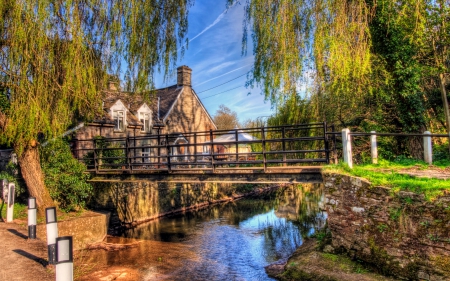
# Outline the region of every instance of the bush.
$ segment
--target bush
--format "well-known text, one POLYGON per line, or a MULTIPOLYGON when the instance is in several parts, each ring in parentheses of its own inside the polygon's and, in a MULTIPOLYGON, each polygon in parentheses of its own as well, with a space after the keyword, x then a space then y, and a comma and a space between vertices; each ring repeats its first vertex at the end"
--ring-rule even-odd
MULTIPOLYGON (((7 179, 9 183, 10 182, 14 182, 15 184, 15 197, 17 198, 24 199, 27 193, 26 192, 26 186, 21 178, 19 169, 17 164, 14 164, 14 163, 10 161, 6 166, 6 170, 0 171, 0 179, 7 179)), ((0 193, 1 195, 1 190, 0 193)))
POLYGON ((41 164, 45 179, 45 183, 53 200, 57 202, 60 209, 67 212, 79 209, 85 207, 85 203, 92 193, 92 186, 87 182, 89 175, 85 173, 87 167, 74 158, 70 150, 69 144, 65 141, 61 139, 57 139, 49 142, 46 146, 41 149, 41 164))

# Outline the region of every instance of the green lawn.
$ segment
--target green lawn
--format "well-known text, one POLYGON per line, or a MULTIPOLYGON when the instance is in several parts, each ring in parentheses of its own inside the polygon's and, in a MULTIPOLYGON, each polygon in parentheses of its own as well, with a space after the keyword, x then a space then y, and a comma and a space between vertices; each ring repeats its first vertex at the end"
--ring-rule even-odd
POLYGON ((343 173, 367 179, 375 186, 381 186, 390 187, 394 193, 403 190, 411 191, 420 194, 424 194, 426 199, 432 201, 438 196, 448 192, 450 192, 450 180, 446 180, 430 178, 425 178, 413 177, 409 175, 400 174, 399 171, 408 169, 425 170, 432 168, 437 169, 447 167, 449 163, 442 162, 438 165, 431 167, 427 164, 423 162, 406 159, 400 161, 392 162, 381 160, 379 164, 370 164, 354 166, 352 170, 345 164, 333 165, 325 166, 323 171, 343 173))

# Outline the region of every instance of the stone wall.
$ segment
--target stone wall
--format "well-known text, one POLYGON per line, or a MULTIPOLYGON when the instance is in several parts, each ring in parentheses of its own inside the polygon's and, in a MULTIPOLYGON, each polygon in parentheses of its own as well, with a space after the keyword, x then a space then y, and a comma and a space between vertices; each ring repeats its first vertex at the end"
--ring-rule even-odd
POLYGON ((278 184, 241 184, 219 183, 181 183, 159 182, 144 180, 94 180, 91 181, 94 187, 94 194, 89 205, 93 209, 105 209, 117 214, 121 222, 131 226, 166 215, 206 206, 210 204, 232 200, 243 195, 245 193, 268 189, 278 184))
POLYGON ((348 253, 354 258, 367 262, 377 267, 384 274, 393 275, 411 280, 450 280, 450 195, 442 196, 431 202, 425 200, 424 196, 405 191, 401 191, 395 194, 388 188, 373 186, 368 181, 359 178, 323 172, 325 191, 325 207, 328 213, 328 224, 332 237, 332 246, 334 251, 344 251, 348 253))
MULTIPOLYGON (((90 244, 102 241, 107 234, 110 215, 108 212, 96 212, 86 211, 79 217, 58 221, 58 237, 67 236, 73 236, 73 246, 74 250, 84 249, 90 244)), ((36 233, 38 238, 46 242, 46 226, 45 222, 37 225, 36 233)))

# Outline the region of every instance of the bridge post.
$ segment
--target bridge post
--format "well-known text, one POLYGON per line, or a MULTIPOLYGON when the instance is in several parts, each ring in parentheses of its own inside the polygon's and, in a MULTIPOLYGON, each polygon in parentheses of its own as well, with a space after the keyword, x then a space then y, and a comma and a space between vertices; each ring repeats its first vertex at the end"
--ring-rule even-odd
POLYGON ((432 151, 431 136, 428 136, 432 133, 430 131, 426 131, 422 134, 424 134, 423 140, 424 148, 424 161, 429 164, 431 165, 432 163, 432 151))
POLYGON ((327 124, 325 120, 323 123, 324 145, 326 159, 326 163, 329 164, 330 162, 330 156, 329 145, 327 131, 327 124))
POLYGON ((167 133, 166 132, 165 139, 166 150, 167 162, 167 167, 169 174, 171 171, 171 163, 170 159, 171 153, 169 145, 169 138, 167 133))
POLYGON ((378 162, 377 142, 377 140, 376 132, 371 130, 371 135, 372 134, 370 137, 371 143, 371 154, 372 162, 373 164, 377 164, 378 162))
POLYGON ((211 163, 213 171, 214 174, 215 172, 214 155, 214 151, 213 136, 213 132, 211 128, 210 131, 210 155, 211 163))
POLYGON ((347 128, 346 128, 342 130, 342 136, 343 150, 344 162, 347 163, 350 168, 354 167, 353 166, 352 161, 352 152, 351 141, 350 130, 347 128))
POLYGON ((265 136, 264 127, 261 127, 261 131, 262 137, 261 135, 262 145, 262 152, 263 160, 264 172, 266 172, 267 166, 266 158, 265 147, 266 142, 265 140, 265 136))
POLYGON ((286 146, 285 139, 286 131, 285 133, 285 128, 283 125, 282 130, 282 142, 283 158, 283 166, 287 166, 286 157, 286 146))

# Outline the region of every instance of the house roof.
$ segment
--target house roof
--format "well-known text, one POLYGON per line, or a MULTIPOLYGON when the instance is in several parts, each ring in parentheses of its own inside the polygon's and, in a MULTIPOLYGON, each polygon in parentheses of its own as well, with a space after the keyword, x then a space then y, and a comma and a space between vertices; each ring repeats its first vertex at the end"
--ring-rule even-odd
POLYGON ((169 115, 173 109, 183 90, 191 90, 195 97, 206 113, 211 122, 215 126, 214 122, 208 112, 199 99, 194 90, 190 87, 186 87, 175 85, 172 86, 155 90, 154 92, 148 93, 149 97, 149 101, 144 99, 143 95, 128 92, 118 91, 104 91, 104 95, 103 106, 104 110, 102 116, 97 117, 94 122, 108 124, 114 124, 114 121, 108 113, 110 108, 120 99, 122 102, 129 111, 127 114, 127 123, 134 126, 143 126, 143 125, 136 116, 139 108, 145 103, 147 104, 152 111, 153 124, 161 125, 169 115), (158 108, 158 98, 159 100, 159 111, 158 108))

